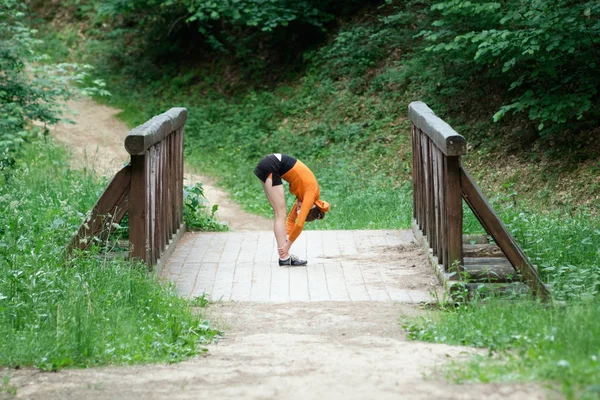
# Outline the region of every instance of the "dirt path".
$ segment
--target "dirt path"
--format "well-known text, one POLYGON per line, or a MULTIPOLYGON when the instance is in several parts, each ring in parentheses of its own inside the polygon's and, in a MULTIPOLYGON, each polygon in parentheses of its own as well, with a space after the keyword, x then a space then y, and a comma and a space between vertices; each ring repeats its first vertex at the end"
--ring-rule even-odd
MULTIPOLYGON (((474 353, 475 349, 407 341, 398 319, 403 315, 414 315, 421 312, 419 308, 388 302, 337 302, 272 304, 227 302, 210 305, 205 312, 213 324, 225 331, 225 336, 217 343, 209 346, 209 354, 179 364, 64 370, 57 373, 44 373, 33 370, 8 371, 17 390, 17 398, 40 399, 316 399, 544 399, 546 393, 536 385, 478 384, 455 385, 446 381, 440 368, 449 361, 464 358, 474 353)), ((85 149, 100 173, 114 173, 114 153, 127 158, 122 149, 122 140, 128 130, 113 117, 116 111, 86 100, 71 105, 79 112, 79 126, 59 126, 54 132, 56 138, 71 147, 76 157, 76 165, 81 166, 85 149)), ((270 230, 270 222, 244 213, 209 181, 194 174, 193 179, 203 179, 209 199, 220 204, 222 219, 231 221, 234 229, 270 230)))
POLYGON ((399 315, 415 313, 414 309, 394 303, 360 303, 326 302, 328 303, 293 304, 219 303, 209 307, 209 318, 228 333, 226 337, 210 347, 208 355, 178 364, 96 368, 85 370, 66 370, 55 373, 16 371, 10 383, 18 385, 18 398, 53 400, 58 399, 236 399, 253 400, 276 399, 304 400, 403 399, 544 399, 542 393, 533 385, 456 385, 446 382, 440 372, 431 369, 469 355, 473 349, 406 341, 397 323, 399 315))

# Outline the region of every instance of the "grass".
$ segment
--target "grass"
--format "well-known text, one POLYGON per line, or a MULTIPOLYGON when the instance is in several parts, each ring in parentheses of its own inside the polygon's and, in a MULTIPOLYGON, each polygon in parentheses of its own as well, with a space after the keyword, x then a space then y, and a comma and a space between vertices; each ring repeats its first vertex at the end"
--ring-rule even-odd
POLYGON ((568 399, 596 399, 600 394, 600 301, 596 298, 576 301, 560 306, 550 306, 529 300, 514 301, 493 299, 462 305, 457 308, 429 314, 425 317, 407 322, 405 326, 411 338, 425 341, 486 348, 489 354, 477 356, 465 363, 452 364, 448 369, 448 377, 457 382, 546 382, 551 386, 561 390, 568 399))
POLYGON ((46 370, 55 370, 63 367, 139 363, 158 361, 172 362, 200 353, 202 343, 208 342, 217 332, 192 311, 192 305, 177 296, 172 287, 161 285, 154 276, 148 274, 143 266, 83 253, 67 260, 63 249, 106 185, 92 173, 69 170, 65 153, 50 142, 42 141, 25 146, 15 168, 4 171, 0 181, 0 230, 2 237, 0 244, 0 364, 10 366, 33 366, 46 370))

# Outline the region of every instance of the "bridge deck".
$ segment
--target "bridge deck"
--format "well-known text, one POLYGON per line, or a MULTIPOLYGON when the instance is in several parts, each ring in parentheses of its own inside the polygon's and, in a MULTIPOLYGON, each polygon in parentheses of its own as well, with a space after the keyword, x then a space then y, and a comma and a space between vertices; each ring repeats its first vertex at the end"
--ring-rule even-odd
POLYGON ((427 289, 436 280, 427 265, 426 257, 413 242, 413 231, 381 230, 377 231, 304 231, 292 248, 293 252, 310 263, 305 267, 278 267, 275 240, 272 232, 186 233, 167 262, 160 278, 175 282, 180 295, 191 298, 205 294, 211 300, 264 302, 317 301, 387 301, 413 303, 433 301, 427 289))

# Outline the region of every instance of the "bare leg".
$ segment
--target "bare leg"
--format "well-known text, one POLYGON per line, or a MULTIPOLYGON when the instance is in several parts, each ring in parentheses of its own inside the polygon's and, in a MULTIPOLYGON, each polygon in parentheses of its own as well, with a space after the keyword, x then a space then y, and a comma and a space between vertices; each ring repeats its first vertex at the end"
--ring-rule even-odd
MULTIPOLYGON (((272 179, 268 179, 263 183, 261 182, 267 198, 274 211, 274 232, 277 243, 278 249, 282 248, 286 243, 286 223, 287 211, 285 199, 284 189, 283 185, 272 186, 272 179)), ((287 251, 286 254, 279 254, 280 258, 284 259, 289 257, 289 253, 287 251)))

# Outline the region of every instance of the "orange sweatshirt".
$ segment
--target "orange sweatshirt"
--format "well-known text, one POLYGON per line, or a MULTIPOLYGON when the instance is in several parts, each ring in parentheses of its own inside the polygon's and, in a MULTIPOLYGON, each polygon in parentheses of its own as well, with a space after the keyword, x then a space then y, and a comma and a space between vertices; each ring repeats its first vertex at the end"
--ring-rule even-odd
POLYGON ((286 231, 289 236, 289 241, 293 243, 302 232, 305 221, 313 205, 320 197, 320 188, 314 175, 310 169, 303 163, 298 159, 293 168, 281 177, 288 182, 290 192, 296 196, 297 200, 288 215, 286 223, 286 231), (303 202, 299 213, 297 213, 297 208, 298 200, 303 202))

